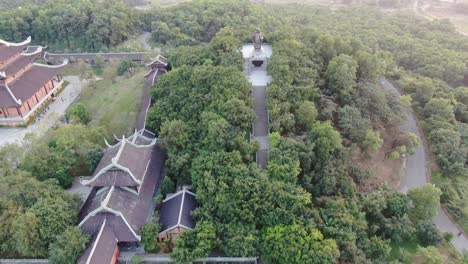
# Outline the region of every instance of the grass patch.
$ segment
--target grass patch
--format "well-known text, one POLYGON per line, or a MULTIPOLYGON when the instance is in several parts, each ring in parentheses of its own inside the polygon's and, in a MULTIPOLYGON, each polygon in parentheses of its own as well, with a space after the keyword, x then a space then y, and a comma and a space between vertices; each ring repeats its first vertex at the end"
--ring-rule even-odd
POLYGON ((96 76, 101 76, 103 73, 103 68, 102 66, 98 64, 93 64, 95 65, 91 65, 91 68, 93 72, 96 76))
MULTIPOLYGON (((411 264, 415 263, 420 264, 425 264, 421 260, 416 254, 417 253, 418 245, 416 241, 404 241, 400 243, 392 243, 392 249, 390 255, 387 260, 390 262, 395 261, 399 261, 399 263, 411 264)), ((446 263, 462 263, 461 257, 455 249, 449 243, 445 242, 437 247, 438 251, 445 257, 446 263)))
POLYGON ((108 137, 114 133, 117 135, 128 134, 134 131, 136 124, 136 120, 141 102, 140 102, 144 86, 144 79, 145 69, 138 69, 134 75, 127 79, 120 77, 114 77, 95 82, 95 84, 88 85, 83 91, 80 98, 76 103, 82 103, 88 110, 91 114, 92 119, 91 124, 102 126, 108 137))
POLYGON ((468 179, 460 178, 450 178, 443 175, 439 173, 434 173, 432 177, 432 181, 435 185, 441 189, 443 193, 441 197, 441 205, 448 211, 455 221, 465 232, 468 231, 468 219, 465 212, 467 211, 468 207, 467 201, 465 197, 465 191, 468 187, 468 179))
POLYGON ((392 243, 392 249, 389 257, 388 258, 389 261, 394 261, 398 260, 402 261, 406 258, 405 253, 406 252, 410 254, 411 255, 415 254, 417 251, 417 247, 418 245, 416 241, 403 241, 399 243, 392 243))

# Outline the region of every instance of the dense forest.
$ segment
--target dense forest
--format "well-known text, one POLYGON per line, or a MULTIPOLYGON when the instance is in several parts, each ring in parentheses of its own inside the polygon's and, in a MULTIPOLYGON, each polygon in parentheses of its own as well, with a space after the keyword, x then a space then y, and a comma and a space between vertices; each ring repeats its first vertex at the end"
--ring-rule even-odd
MULTIPOLYGON (((264 263, 378 263, 386 260, 410 264, 413 258, 399 245, 410 243, 421 248, 417 251, 421 258, 445 261, 435 247, 451 239, 439 231, 431 221, 440 202, 468 229, 467 173, 468 137, 468 40, 456 33, 452 25, 444 21, 428 21, 400 13, 384 14, 376 9, 365 7, 330 10, 299 5, 280 6, 254 5, 246 0, 199 0, 169 8, 141 11, 130 9, 121 1, 57 1, 0 11, 0 37, 19 42, 29 35, 36 41, 59 51, 106 51, 132 38, 138 30, 152 31, 152 42, 166 49, 173 69, 150 91, 155 102, 148 115, 147 125, 158 134, 161 144, 168 150, 167 173, 162 192, 172 192, 176 185, 193 184, 200 205, 194 214, 198 224, 193 232, 184 232, 170 254, 180 263, 207 256, 213 249, 230 256, 260 256, 264 263), (384 159, 399 161, 403 155, 410 155, 420 142, 410 133, 399 130, 405 111, 416 111, 434 159, 433 180, 438 187, 429 184, 402 195, 383 182, 373 188, 362 191, 365 184, 377 176, 360 164, 390 145, 384 159), (251 33, 258 27, 264 32, 266 41, 274 46, 268 70, 273 79, 268 91, 271 136, 268 170, 260 170, 254 162, 258 144, 250 141, 251 125, 254 119, 250 86, 242 71, 243 60, 239 52, 242 43, 250 41, 251 33), (385 77, 398 86, 405 95, 399 98, 384 91, 378 83, 385 77)), ((0 149, 0 257, 49 257, 54 264, 77 257, 89 238, 76 229, 77 201, 61 190, 70 186, 75 176, 87 175, 94 169, 102 154, 102 129, 91 125, 85 108, 77 106, 68 112, 67 117, 71 124, 51 131, 41 138, 31 138, 21 147, 11 145, 0 149)), ((143 236, 143 243, 149 252, 160 249, 154 238, 143 236)))
POLYGON ((41 5, 25 5, 20 8, 0 10, 0 38, 12 41, 21 42, 29 36, 33 39, 34 43, 49 47, 52 51, 106 51, 124 42, 136 33, 139 20, 137 14, 122 1, 118 0, 106 1, 88 1, 84 0, 74 1, 60 0, 58 1, 46 1, 41 5))
MULTIPOLYGON (((461 221, 465 221, 467 204, 462 185, 450 184, 453 180, 466 184, 467 142, 463 140, 465 105, 461 99, 466 84, 468 46, 465 38, 457 35, 450 23, 430 22, 405 15, 383 16, 378 10, 360 8, 331 11, 313 8, 254 6, 245 1, 197 1, 148 13, 143 18, 151 27, 154 42, 170 48, 170 59, 175 69, 163 78, 153 91, 154 105, 147 120, 169 150, 168 170, 170 179, 177 184, 190 183, 195 187, 201 205, 196 214, 199 224, 194 232, 183 234, 171 255, 182 262, 207 255, 214 247, 231 256, 259 255, 268 263, 370 263, 388 259, 392 245, 405 241, 415 241, 424 247, 442 243, 442 236, 431 221, 439 202, 440 190, 430 185, 410 191, 407 195, 395 192, 384 185, 371 192, 357 192, 358 186, 373 176, 358 164, 352 162, 352 155, 370 156, 383 146, 381 134, 399 125, 408 106, 413 106, 420 117, 438 166, 439 175, 444 175, 442 199, 461 221), (270 135, 271 146, 268 171, 259 171, 254 164, 255 143, 248 142, 252 113, 241 71, 240 43, 248 41, 255 27, 260 27, 275 51, 268 68, 274 80, 269 89, 270 135), (379 82, 384 75, 401 87, 407 96, 398 98, 380 89, 379 82)), ((389 154, 388 159, 399 159, 402 154, 411 154, 420 142, 413 134, 402 132, 389 154)))
POLYGON ((86 175, 93 171, 102 154, 102 132, 99 128, 89 127, 77 122, 52 131, 41 137, 30 136, 21 147, 16 145, 8 145, 0 149, 0 219, 0 257, 5 258, 38 258, 51 257, 51 263, 64 263, 70 259, 76 259, 85 248, 89 237, 81 233, 77 226, 79 205, 78 198, 64 192, 63 188, 71 186, 75 176, 86 175))

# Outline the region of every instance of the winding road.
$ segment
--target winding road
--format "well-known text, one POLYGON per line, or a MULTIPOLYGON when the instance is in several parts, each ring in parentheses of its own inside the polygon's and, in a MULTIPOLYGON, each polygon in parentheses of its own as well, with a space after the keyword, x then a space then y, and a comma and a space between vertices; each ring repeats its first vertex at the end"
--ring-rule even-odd
MULTIPOLYGON (((400 192, 406 193, 407 191, 421 186, 428 182, 428 174, 430 174, 429 165, 429 160, 426 153, 426 147, 423 135, 418 125, 413 110, 406 112, 406 118, 401 127, 402 131, 407 131, 416 134, 419 138, 421 143, 414 154, 406 158, 404 169, 404 173, 400 185, 400 192)), ((433 218, 433 221, 442 232, 449 232, 453 234, 455 238, 450 242, 458 252, 463 255, 468 249, 468 240, 464 234, 457 236, 462 230, 449 217, 446 212, 439 207, 438 210, 438 215, 433 218)), ((386 90, 398 96, 401 95, 400 91, 392 84, 388 80, 384 79, 381 82, 381 86, 386 90)))

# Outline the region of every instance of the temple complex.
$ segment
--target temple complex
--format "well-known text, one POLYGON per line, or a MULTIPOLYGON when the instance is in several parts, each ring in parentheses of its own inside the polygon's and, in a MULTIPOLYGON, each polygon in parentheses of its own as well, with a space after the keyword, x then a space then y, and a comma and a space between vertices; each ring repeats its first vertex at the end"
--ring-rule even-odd
POLYGON ((91 241, 86 250, 77 262, 81 264, 98 264, 117 263, 121 245, 137 245, 141 240, 141 229, 145 223, 150 222, 154 206, 153 199, 157 183, 162 181, 163 170, 165 157, 164 151, 156 144, 157 139, 151 132, 143 129, 135 132, 132 136, 119 139, 116 144, 111 145, 106 142, 107 148, 93 176, 81 179, 81 183, 88 186, 93 186, 93 190, 81 210, 79 217, 79 226, 81 230, 91 236, 91 241))
POLYGON ((146 115, 151 102, 149 87, 157 81, 158 77, 167 72, 168 60, 159 54, 148 66, 150 70, 146 76, 147 82, 140 109, 141 122, 137 125, 140 130, 136 129, 133 136, 118 138, 114 134, 115 142, 112 146, 106 139, 105 141, 107 147, 94 173, 88 177, 80 177, 81 184, 93 188, 80 211, 79 218, 79 226, 81 230, 91 236, 91 240, 87 248, 78 261, 79 264, 113 264, 117 263, 121 247, 137 247, 141 239, 141 229, 145 223, 152 221, 152 215, 156 205, 154 198, 158 185, 162 183, 164 172, 165 153, 157 143, 156 135, 145 128, 146 115))
POLYGON ((0 126, 15 126, 27 124, 29 120, 35 116, 47 102, 56 96, 61 89, 63 82, 59 72, 68 63, 65 61, 59 65, 55 65, 41 64, 34 61, 40 60, 45 48, 41 46, 30 46, 31 39, 29 36, 26 40, 20 43, 11 43, 0 39, 0 126))

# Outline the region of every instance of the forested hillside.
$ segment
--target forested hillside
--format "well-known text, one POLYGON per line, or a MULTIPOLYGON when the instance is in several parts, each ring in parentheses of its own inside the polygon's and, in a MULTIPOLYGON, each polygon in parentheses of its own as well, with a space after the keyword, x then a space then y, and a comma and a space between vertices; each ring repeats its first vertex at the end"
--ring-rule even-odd
POLYGON ((135 35, 138 24, 138 15, 121 0, 101 1, 81 1, 53 0, 40 5, 27 5, 20 8, 0 10, 0 38, 10 41, 22 42, 26 37, 31 36, 35 43, 50 47, 54 51, 105 51, 125 41, 135 35))
MULTIPOLYGON (((0 10, 0 38, 20 42, 30 35, 37 44, 47 45, 54 51, 106 51, 132 38, 140 30, 152 31, 151 40, 166 50, 173 70, 161 78, 151 92, 155 103, 148 113, 147 126, 158 134, 159 141, 168 151, 167 176, 162 187, 192 184, 200 206, 194 213, 197 224, 193 232, 183 232, 170 254, 181 264, 207 255, 214 250, 228 256, 260 256, 263 263, 380 263, 386 261, 414 263, 416 257, 424 262, 435 259, 437 263, 462 262, 459 258, 446 259, 445 246, 450 237, 441 233, 431 221, 441 201, 464 227, 468 228, 467 166, 468 140, 468 39, 456 33, 452 25, 443 21, 428 21, 400 13, 384 13, 366 6, 333 10, 296 5, 255 5, 247 0, 199 0, 167 8, 141 11, 129 8, 123 1, 59 1, 0 10), (243 60, 239 51, 243 42, 248 42, 256 28, 260 28, 274 49, 268 70, 273 80, 268 89, 270 133, 269 169, 261 170, 255 165, 255 154, 259 146, 250 140, 253 118, 251 88, 243 73, 243 60), (415 109, 431 152, 433 179, 438 187, 428 184, 404 194, 396 190, 403 156, 411 155, 419 142, 416 136, 400 128, 404 112, 415 109), (380 85, 381 78, 387 78, 398 86, 405 95, 399 98, 384 91, 380 85)), ((60 263, 77 257, 89 238, 76 229, 77 201, 62 191, 70 186, 75 176, 90 175, 102 155, 103 129, 90 124, 86 109, 71 109, 67 117, 71 124, 53 129, 43 137, 28 139, 22 147, 10 145, 0 149, 0 257, 49 257, 52 263, 60 263)), ((161 248, 153 235, 145 246, 148 251, 161 248)))
POLYGON ((74 180, 74 176, 87 175, 94 169, 102 154, 102 146, 97 144, 102 142, 102 134, 100 129, 88 127, 78 124, 66 126, 50 132, 42 137, 29 137, 22 147, 14 145, 8 145, 0 149, 0 220, 0 258, 43 258, 52 257, 51 263, 61 263, 70 256, 63 252, 69 252, 76 258, 85 247, 89 237, 81 233, 80 229, 76 227, 78 219, 79 203, 78 198, 64 192, 62 187, 69 187, 74 180), (58 240, 63 242, 54 244, 58 240))
MULTIPOLYGON (((381 182, 379 187, 364 193, 356 191, 381 172, 371 172, 360 165, 382 150, 384 145, 392 146, 383 159, 399 161, 401 156, 411 154, 420 142, 414 135, 397 130, 406 108, 413 106, 421 118, 438 166, 434 170, 444 174, 447 179, 466 183, 467 142, 463 140, 466 106, 462 100, 467 71, 468 41, 456 33, 451 25, 443 22, 430 22, 401 14, 385 15, 376 10, 359 8, 331 11, 300 6, 276 7, 251 5, 248 1, 196 1, 171 8, 145 13, 145 25, 152 24, 153 40, 171 50, 170 58, 175 68, 153 90, 154 106, 148 121, 169 150, 168 172, 172 182, 194 184, 201 205, 196 214, 199 223, 194 232, 184 234, 177 243, 172 256, 181 261, 205 256, 215 247, 230 256, 259 255, 268 263, 373 263, 388 259, 404 261, 405 255, 395 246, 402 242, 428 246, 441 244, 442 236, 431 221, 439 202, 440 190, 430 185, 411 191, 406 195, 398 193, 381 182), (269 87, 270 137, 271 146, 268 171, 259 171, 254 164, 255 143, 249 145, 250 108, 244 94, 229 92, 230 98, 219 91, 218 83, 223 83, 226 92, 242 83, 240 66, 242 61, 235 49, 248 40, 256 27, 260 27, 273 47, 273 55, 268 69, 274 81, 269 87), (407 96, 398 98, 385 92, 379 85, 380 79, 386 76, 399 84, 407 96), (223 73, 225 65, 237 65, 238 69, 223 73), (432 94, 416 90, 416 86, 432 89, 432 94), (235 85, 228 83, 234 76, 239 79, 235 85), (426 100, 427 105, 418 105, 418 100, 426 100), (234 98, 239 107, 232 107, 234 98)), ((467 205, 463 187, 445 182, 442 199, 458 212, 459 220, 464 221, 467 205)))

